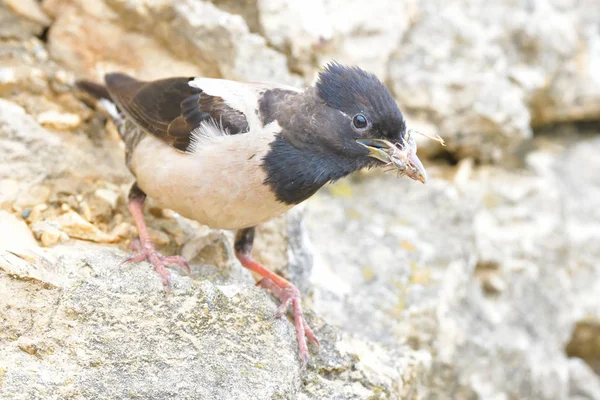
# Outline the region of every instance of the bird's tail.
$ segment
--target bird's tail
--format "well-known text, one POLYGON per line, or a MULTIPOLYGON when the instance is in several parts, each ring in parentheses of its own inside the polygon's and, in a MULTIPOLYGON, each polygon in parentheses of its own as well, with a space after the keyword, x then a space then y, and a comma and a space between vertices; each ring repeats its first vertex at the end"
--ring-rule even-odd
POLYGON ((98 99, 106 99, 110 100, 111 98, 109 92, 105 86, 91 81, 85 80, 76 81, 76 86, 80 89, 94 97, 98 99))
POLYGON ((98 100, 97 106, 103 109, 113 121, 116 125, 120 135, 124 140, 124 131, 123 129, 125 120, 124 116, 117 105, 113 100, 106 86, 101 84, 86 80, 76 81, 76 86, 81 90, 87 93, 98 100))

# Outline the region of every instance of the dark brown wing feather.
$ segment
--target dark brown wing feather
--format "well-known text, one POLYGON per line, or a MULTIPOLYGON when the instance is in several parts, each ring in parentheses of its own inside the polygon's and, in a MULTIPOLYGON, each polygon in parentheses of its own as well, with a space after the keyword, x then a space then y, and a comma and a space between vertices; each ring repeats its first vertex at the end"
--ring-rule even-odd
POLYGON ((193 130, 198 128, 203 121, 214 119, 225 127, 230 134, 246 133, 249 129, 245 114, 226 105, 222 98, 208 95, 200 89, 190 86, 189 82, 194 78, 171 78, 148 82, 139 81, 124 74, 112 73, 105 76, 106 86, 111 97, 124 112, 145 131, 157 137, 178 150, 188 152, 193 130))

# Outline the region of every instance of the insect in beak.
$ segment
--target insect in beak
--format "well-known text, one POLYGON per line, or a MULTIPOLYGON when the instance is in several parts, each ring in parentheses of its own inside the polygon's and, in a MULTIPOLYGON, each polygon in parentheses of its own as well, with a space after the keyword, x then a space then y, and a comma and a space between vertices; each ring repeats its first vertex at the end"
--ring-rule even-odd
POLYGON ((356 141, 370 152, 368 156, 376 159, 387 165, 391 165, 403 175, 406 175, 412 179, 426 184, 427 178, 426 170, 417 155, 417 147, 414 138, 414 134, 419 134, 436 141, 444 145, 443 139, 438 136, 433 137, 410 129, 406 134, 404 143, 394 144, 386 139, 357 139, 356 141))

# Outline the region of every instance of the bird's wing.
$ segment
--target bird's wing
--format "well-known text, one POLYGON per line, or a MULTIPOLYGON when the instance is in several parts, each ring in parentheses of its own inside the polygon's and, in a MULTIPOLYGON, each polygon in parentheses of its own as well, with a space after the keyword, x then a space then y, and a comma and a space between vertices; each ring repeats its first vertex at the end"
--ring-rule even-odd
MULTIPOLYGON (((105 76, 106 86, 111 98, 115 101, 120 109, 138 126, 178 150, 185 152, 193 151, 194 134, 203 123, 212 123, 222 129, 228 134, 236 134, 248 132, 251 128, 249 122, 254 122, 255 114, 248 121, 247 114, 249 109, 256 106, 258 100, 254 99, 254 104, 240 106, 238 101, 234 106, 218 94, 218 85, 208 84, 210 91, 205 90, 197 85, 191 84, 199 80, 192 78, 171 78, 149 82, 139 81, 127 75, 119 73, 112 73, 105 76)), ((225 84, 221 91, 231 98, 233 89, 225 84)), ((244 85, 236 82, 221 81, 230 84, 244 85)), ((207 81, 220 81, 215 79, 207 81)))

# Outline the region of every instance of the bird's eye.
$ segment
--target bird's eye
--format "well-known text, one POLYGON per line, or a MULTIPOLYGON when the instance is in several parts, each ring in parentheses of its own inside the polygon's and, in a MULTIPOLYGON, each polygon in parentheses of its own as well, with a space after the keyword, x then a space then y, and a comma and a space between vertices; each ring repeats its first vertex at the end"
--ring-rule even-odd
POLYGON ((361 130, 365 129, 368 125, 368 122, 366 118, 363 114, 356 114, 353 118, 353 125, 356 129, 361 130))

